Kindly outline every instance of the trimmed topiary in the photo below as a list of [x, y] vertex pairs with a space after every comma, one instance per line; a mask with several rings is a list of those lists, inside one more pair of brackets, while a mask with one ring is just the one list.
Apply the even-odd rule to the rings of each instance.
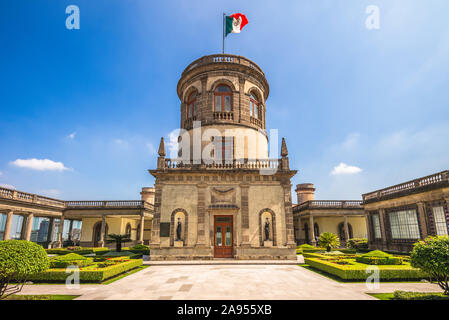
[[360, 250], [364, 250], [368, 249], [368, 239], [364, 238], [351, 238], [353, 239], [349, 239], [346, 244], [347, 248], [352, 249]]
[[340, 242], [338, 236], [332, 233], [328, 232], [323, 232], [319, 237], [319, 245], [322, 247], [326, 248], [327, 252], [330, 252], [332, 248], [335, 248], [340, 246]]
[[81, 267], [87, 266], [91, 264], [93, 260], [93, 259], [74, 253], [70, 253], [68, 254], [51, 258], [50, 263], [50, 267], [53, 268], [66, 268], [71, 265]]
[[400, 257], [389, 254], [379, 250], [374, 250], [357, 257], [356, 256], [356, 261], [360, 263], [362, 263], [370, 265], [399, 265], [403, 264], [403, 257]]
[[445, 295], [449, 295], [449, 236], [438, 236], [434, 237], [429, 237], [414, 244], [414, 247], [411, 254], [410, 261], [412, 266], [418, 268], [427, 273], [435, 280], [437, 281], [439, 286], [443, 289]]
[[[25, 240], [6, 240], [4, 241], [0, 241], [0, 299], [4, 299], [8, 296], [15, 293], [20, 292], [25, 282], [33, 275], [46, 270], [49, 268], [49, 259], [46, 252], [41, 245]], [[13, 285], [9, 283], [13, 281], [17, 283]]]

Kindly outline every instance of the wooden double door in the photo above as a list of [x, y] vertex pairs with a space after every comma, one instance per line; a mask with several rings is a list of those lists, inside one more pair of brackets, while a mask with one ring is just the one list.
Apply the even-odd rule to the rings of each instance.
[[233, 216], [226, 216], [214, 216], [214, 258], [233, 258]]

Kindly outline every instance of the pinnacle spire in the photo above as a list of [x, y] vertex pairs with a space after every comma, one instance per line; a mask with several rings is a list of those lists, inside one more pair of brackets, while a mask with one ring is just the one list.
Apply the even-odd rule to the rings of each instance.
[[162, 136], [161, 139], [158, 152], [159, 156], [164, 157], [165, 157], [166, 154], [165, 149], [164, 139]]
[[282, 139], [281, 152], [281, 156], [284, 157], [288, 156], [288, 150], [286, 144], [284, 136]]

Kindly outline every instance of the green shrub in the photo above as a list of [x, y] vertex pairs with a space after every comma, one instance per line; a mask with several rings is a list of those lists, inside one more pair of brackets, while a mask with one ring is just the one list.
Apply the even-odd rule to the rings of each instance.
[[343, 252], [339, 251], [331, 251], [329, 252], [324, 252], [323, 255], [335, 256], [346, 255]]
[[439, 285], [443, 290], [445, 295], [449, 295], [449, 236], [438, 236], [434, 237], [429, 237], [414, 244], [410, 259], [412, 266], [416, 267], [429, 274], [433, 279], [437, 281]]
[[393, 294], [393, 300], [447, 300], [448, 298], [449, 297], [439, 295], [437, 294], [422, 292], [411, 292], [396, 290]]
[[[0, 241], [0, 299], [3, 299], [10, 295], [21, 291], [23, 282], [24, 283], [33, 275], [49, 268], [49, 259], [46, 252], [41, 245], [25, 240], [7, 240], [5, 241]], [[20, 284], [10, 285], [13, 280]]]
[[325, 247], [328, 252], [331, 251], [332, 248], [335, 248], [340, 246], [340, 242], [338, 236], [332, 233], [328, 232], [323, 232], [319, 237], [319, 245], [323, 247]]
[[[79, 270], [80, 281], [83, 282], [102, 282], [102, 281], [122, 273], [140, 266], [144, 263], [141, 259], [134, 259], [125, 262], [114, 265], [101, 268], [91, 268], [84, 270]], [[33, 275], [28, 279], [37, 282], [65, 282], [66, 278], [71, 275], [70, 273], [66, 273], [66, 269], [49, 269], [49, 270]]]
[[[344, 280], [362, 280], [364, 281], [373, 273], [367, 272], [367, 266], [359, 265], [341, 265], [328, 261], [313, 257], [305, 257], [305, 263], [312, 267], [336, 276]], [[428, 277], [428, 275], [420, 270], [409, 266], [382, 266], [378, 267], [380, 280], [419, 280]]]
[[71, 265], [77, 266], [81, 268], [82, 267], [92, 264], [93, 259], [85, 257], [81, 255], [74, 253], [70, 253], [65, 255], [54, 257], [50, 259], [50, 267], [53, 268], [65, 268]]
[[371, 265], [400, 265], [404, 262], [402, 257], [393, 257], [395, 256], [387, 257], [377, 257], [365, 256], [361, 256], [356, 258], [357, 262], [366, 264]]
[[353, 238], [348, 240], [346, 246], [350, 249], [360, 250], [363, 249], [368, 249], [368, 239], [364, 238]]
[[149, 246], [141, 244], [138, 244], [134, 246], [130, 249], [137, 250], [149, 250]]
[[309, 244], [303, 244], [298, 246], [297, 245], [297, 249], [307, 249], [305, 248], [309, 249], [313, 249], [317, 248]]

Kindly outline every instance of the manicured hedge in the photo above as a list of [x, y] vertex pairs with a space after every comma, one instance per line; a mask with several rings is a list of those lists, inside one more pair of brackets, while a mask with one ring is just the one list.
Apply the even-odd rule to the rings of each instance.
[[89, 265], [92, 263], [93, 259], [84, 257], [84, 256], [74, 253], [68, 253], [70, 254], [54, 257], [50, 259], [50, 268], [65, 268], [71, 265], [82, 267]]
[[[361, 280], [365, 281], [373, 272], [367, 273], [366, 271], [368, 266], [356, 263], [348, 265], [338, 265], [332, 262], [324, 261], [309, 255], [309, 257], [305, 257], [305, 263], [312, 267], [336, 276], [344, 280]], [[408, 265], [403, 265], [401, 266], [377, 266], [379, 269], [379, 274], [380, 280], [418, 280], [429, 277], [425, 273]]]
[[[102, 268], [88, 269], [79, 271], [80, 281], [83, 282], [102, 282], [102, 281], [122, 273], [140, 266], [144, 263], [141, 259], [135, 259], [115, 265]], [[30, 281], [41, 282], [64, 282], [71, 273], [66, 273], [66, 269], [50, 269], [48, 270], [34, 275], [29, 278]]]

